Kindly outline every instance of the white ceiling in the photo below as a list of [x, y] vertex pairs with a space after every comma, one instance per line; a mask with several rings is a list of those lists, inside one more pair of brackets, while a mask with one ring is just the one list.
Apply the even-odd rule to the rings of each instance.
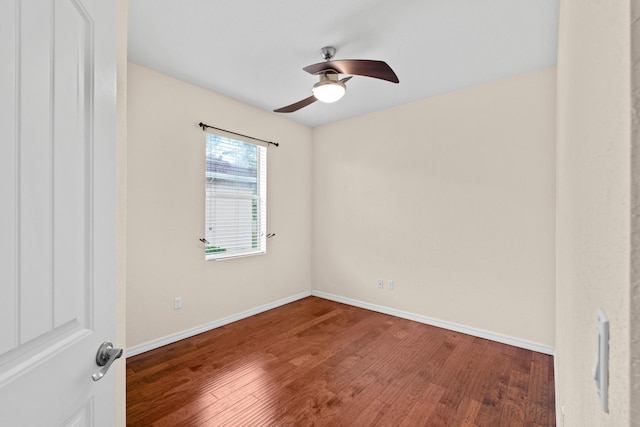
[[232, 0], [130, 0], [129, 31], [129, 60], [136, 63], [268, 111], [287, 105], [307, 97], [318, 78], [303, 71], [302, 67], [322, 61], [319, 48], [329, 44], [337, 48], [335, 59], [372, 59], [386, 61], [399, 76], [400, 84], [358, 76], [350, 80], [345, 98], [333, 104], [316, 103], [286, 116], [305, 125], [315, 126], [409, 102], [485, 82], [555, 65], [557, 36], [558, 0]]

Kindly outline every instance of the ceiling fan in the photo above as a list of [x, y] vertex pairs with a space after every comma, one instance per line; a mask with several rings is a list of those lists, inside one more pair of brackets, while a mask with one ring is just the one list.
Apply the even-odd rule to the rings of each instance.
[[[395, 83], [399, 83], [398, 77], [388, 64], [382, 61], [370, 60], [332, 60], [336, 52], [335, 48], [331, 46], [326, 46], [321, 49], [321, 54], [326, 61], [304, 67], [303, 70], [314, 75], [319, 75], [319, 81], [314, 85], [312, 90], [313, 94], [309, 97], [287, 106], [274, 110], [274, 112], [285, 113], [294, 112], [313, 103], [318, 100], [322, 102], [329, 103], [339, 100], [346, 92], [346, 82], [351, 79], [353, 75], [357, 75], [381, 79]], [[339, 74], [352, 75], [343, 78], [339, 80]]]

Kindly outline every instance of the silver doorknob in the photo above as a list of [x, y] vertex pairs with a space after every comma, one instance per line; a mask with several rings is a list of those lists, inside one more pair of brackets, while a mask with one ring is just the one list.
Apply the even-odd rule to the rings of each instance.
[[100, 380], [106, 373], [112, 364], [116, 359], [121, 357], [123, 350], [120, 348], [114, 348], [112, 343], [106, 340], [99, 348], [96, 357], [96, 364], [102, 367], [101, 369], [92, 375], [92, 379], [96, 381]]

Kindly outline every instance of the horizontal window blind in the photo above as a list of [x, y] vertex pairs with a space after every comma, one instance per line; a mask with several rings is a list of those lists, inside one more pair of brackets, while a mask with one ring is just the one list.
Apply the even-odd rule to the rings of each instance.
[[206, 189], [205, 238], [207, 242], [205, 248], [205, 257], [209, 260], [266, 253], [266, 147], [211, 133], [206, 133]]

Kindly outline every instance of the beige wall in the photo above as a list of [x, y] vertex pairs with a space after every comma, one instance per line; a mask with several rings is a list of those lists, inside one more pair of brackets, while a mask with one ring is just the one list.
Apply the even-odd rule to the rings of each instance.
[[[313, 255], [312, 274], [314, 290], [421, 315], [550, 347], [554, 346], [554, 211], [555, 69], [544, 69], [313, 129]], [[377, 289], [377, 279], [395, 279], [395, 291]]]
[[[561, 426], [564, 407], [564, 426], [628, 426], [630, 409], [629, 392], [630, 170], [630, 5], [629, 1], [610, 0], [595, 2], [564, 0], [561, 4], [558, 60], [557, 143], [557, 286], [556, 378], [558, 412]], [[599, 408], [592, 373], [596, 349], [596, 314], [598, 309], [603, 309], [610, 321], [610, 380], [609, 415]]]
[[[284, 298], [314, 289], [552, 348], [554, 344], [554, 131], [555, 69], [542, 70], [313, 129], [130, 63], [128, 71], [127, 303], [127, 348], [139, 346]], [[204, 162], [203, 133], [196, 125], [200, 121], [282, 143], [279, 148], [269, 148], [269, 232], [276, 233], [267, 255], [209, 263], [201, 259], [204, 210], [203, 185]], [[396, 280], [395, 291], [379, 290], [375, 284], [379, 278]], [[183, 310], [173, 310], [173, 297], [183, 297]]]
[[[311, 130], [304, 126], [130, 63], [128, 71], [128, 139], [127, 246], [127, 344], [130, 348], [310, 290]], [[204, 169], [205, 165], [204, 134], [196, 124], [201, 122], [280, 143], [280, 148], [270, 147], [268, 153], [268, 232], [277, 234], [269, 241], [266, 255], [220, 261], [204, 262], [203, 245], [198, 241], [204, 234]], [[173, 311], [173, 298], [180, 296], [183, 300], [183, 309]]]
[[[630, 326], [631, 330], [630, 339], [631, 343], [630, 350], [631, 354], [630, 369], [630, 402], [640, 402], [640, 237], [640, 187], [640, 2], [634, 1], [631, 5], [631, 60], [632, 68], [631, 87], [632, 117], [632, 145], [631, 166], [632, 170], [631, 195], [631, 259]], [[631, 412], [630, 417], [632, 426], [640, 426], [640, 405], [631, 403]]]

